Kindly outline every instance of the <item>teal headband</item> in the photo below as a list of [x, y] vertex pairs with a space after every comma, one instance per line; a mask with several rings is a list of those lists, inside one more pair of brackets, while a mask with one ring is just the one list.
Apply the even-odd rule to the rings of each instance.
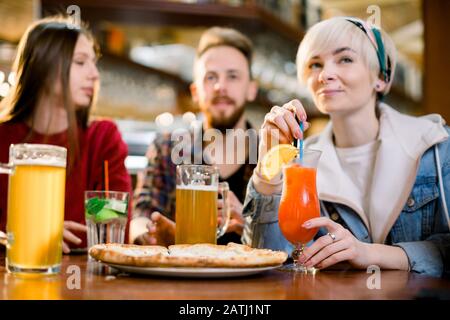
[[[380, 72], [383, 76], [383, 80], [387, 83], [389, 83], [391, 76], [391, 62], [389, 56], [387, 56], [387, 63], [386, 60], [386, 55], [384, 47], [380, 30], [376, 28], [370, 28], [366, 27], [364, 22], [361, 20], [353, 18], [346, 18], [346, 20], [354, 24], [366, 34], [373, 45], [376, 51], [377, 56], [380, 67]], [[373, 39], [368, 32], [371, 31], [374, 37]]]

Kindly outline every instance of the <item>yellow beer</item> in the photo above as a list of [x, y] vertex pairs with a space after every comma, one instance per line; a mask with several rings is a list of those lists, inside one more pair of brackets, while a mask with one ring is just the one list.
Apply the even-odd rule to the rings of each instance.
[[44, 160], [41, 165], [33, 162], [22, 162], [15, 164], [14, 173], [9, 176], [7, 230], [9, 241], [7, 253], [7, 266], [9, 271], [20, 272], [16, 270], [48, 270], [60, 267], [62, 252], [62, 238], [64, 215], [65, 185], [66, 170], [65, 163], [46, 165]]
[[218, 187], [209, 185], [189, 185], [185, 186], [176, 186], [176, 236], [175, 240], [176, 244], [184, 244], [207, 243], [216, 244], [217, 228], [217, 209]]
[[62, 299], [62, 289], [66, 283], [61, 277], [51, 277], [33, 274], [20, 274], [20, 275], [4, 274], [4, 287], [6, 295], [6, 299], [11, 300], [58, 300]]

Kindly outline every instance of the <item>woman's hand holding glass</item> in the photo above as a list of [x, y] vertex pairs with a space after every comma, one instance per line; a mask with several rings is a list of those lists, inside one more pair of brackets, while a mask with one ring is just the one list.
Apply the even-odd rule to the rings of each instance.
[[302, 256], [299, 259], [299, 263], [304, 263], [306, 268], [314, 267], [323, 269], [343, 261], [348, 261], [354, 268], [365, 268], [371, 264], [369, 257], [370, 244], [362, 242], [355, 238], [352, 233], [341, 225], [325, 217], [319, 217], [307, 221], [301, 226], [307, 229], [325, 227], [329, 233], [317, 239], [311, 246], [304, 249]]

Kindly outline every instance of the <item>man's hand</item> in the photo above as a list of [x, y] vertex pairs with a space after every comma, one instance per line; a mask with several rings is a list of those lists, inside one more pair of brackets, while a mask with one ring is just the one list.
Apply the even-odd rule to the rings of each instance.
[[243, 230], [244, 226], [244, 219], [242, 214], [243, 212], [243, 205], [232, 191], [230, 189], [229, 193], [230, 215], [230, 221], [226, 232], [234, 232], [240, 235], [242, 235]]
[[[243, 210], [243, 205], [232, 191], [230, 189], [229, 193], [229, 200], [230, 220], [227, 228], [225, 233], [234, 232], [240, 235], [242, 235], [243, 230], [244, 226], [244, 219], [242, 214]], [[222, 210], [223, 206], [223, 199], [218, 200], [218, 216], [217, 218], [218, 226], [221, 226], [223, 222]]]
[[158, 245], [167, 246], [171, 245], [175, 243], [175, 222], [174, 222], [156, 211], [151, 214], [150, 219], [146, 226], [147, 228], [147, 232], [143, 233], [135, 239], [134, 243], [140, 245]]

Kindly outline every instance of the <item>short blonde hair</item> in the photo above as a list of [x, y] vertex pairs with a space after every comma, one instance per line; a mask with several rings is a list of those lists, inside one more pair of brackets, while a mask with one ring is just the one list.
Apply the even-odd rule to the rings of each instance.
[[[323, 52], [334, 49], [337, 44], [341, 43], [346, 39], [351, 38], [350, 47], [360, 55], [363, 61], [372, 73], [373, 79], [377, 77], [383, 79], [380, 70], [380, 64], [378, 60], [377, 53], [367, 34], [353, 23], [348, 21], [346, 17], [334, 17], [315, 24], [309, 29], [299, 46], [296, 59], [297, 69], [297, 74], [299, 81], [304, 83], [307, 68], [307, 64], [311, 57], [318, 55]], [[387, 33], [380, 29], [381, 35], [386, 57], [385, 61], [390, 61], [390, 72], [386, 87], [382, 94], [385, 95], [389, 92], [393, 79], [397, 57], [395, 45]], [[350, 18], [354, 20], [357, 18]]]

